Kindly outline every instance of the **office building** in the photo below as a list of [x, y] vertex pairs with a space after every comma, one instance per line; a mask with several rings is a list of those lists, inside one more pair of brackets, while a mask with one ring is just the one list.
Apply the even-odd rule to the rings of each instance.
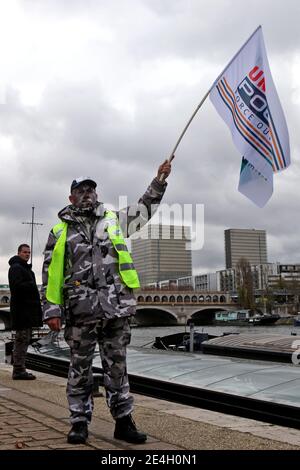
[[218, 282], [217, 273], [208, 273], [206, 274], [199, 274], [194, 277], [195, 281], [195, 290], [200, 291], [215, 291], [219, 290], [218, 287]]
[[[265, 290], [269, 286], [271, 278], [277, 279], [277, 275], [279, 271], [279, 263], [266, 263], [268, 264], [251, 265], [251, 269], [253, 285], [253, 290]], [[217, 271], [218, 286], [217, 290], [224, 292], [232, 292], [237, 291], [238, 287], [237, 282], [237, 274], [235, 268], [231, 268], [224, 270]]]
[[225, 231], [225, 247], [226, 269], [235, 268], [238, 261], [242, 258], [246, 258], [251, 265], [268, 264], [267, 255], [266, 230], [244, 229], [229, 229]]
[[273, 273], [268, 278], [270, 288], [285, 289], [299, 289], [300, 283], [300, 264], [278, 264], [278, 271]]
[[179, 278], [192, 276], [192, 260], [191, 251], [186, 249], [186, 245], [190, 239], [190, 228], [173, 225], [157, 225], [147, 224], [141, 231], [134, 235], [131, 241], [132, 257], [140, 279], [141, 287], [153, 283], [158, 283], [164, 280], [174, 280]]

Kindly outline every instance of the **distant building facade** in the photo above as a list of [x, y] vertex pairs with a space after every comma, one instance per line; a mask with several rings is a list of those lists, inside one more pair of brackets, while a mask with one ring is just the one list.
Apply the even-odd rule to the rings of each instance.
[[217, 273], [208, 273], [206, 274], [202, 274], [196, 275], [194, 276], [194, 280], [195, 290], [204, 292], [206, 291], [210, 292], [211, 291], [219, 291], [220, 287], [218, 281], [218, 277]]
[[152, 283], [156, 284], [165, 280], [175, 280], [181, 278], [192, 277], [192, 260], [191, 251], [186, 249], [186, 245], [190, 240], [190, 228], [174, 225], [156, 225], [148, 224], [131, 240], [132, 257], [140, 278], [141, 286], [145, 286]]
[[240, 258], [246, 258], [251, 265], [259, 265], [268, 263], [267, 256], [266, 230], [244, 229], [228, 229], [224, 231], [225, 237], [225, 251], [226, 269], [236, 268], [235, 267]]
[[[217, 292], [236, 293], [238, 288], [237, 283], [237, 274], [235, 268], [216, 271], [218, 272], [201, 274], [176, 279], [164, 280], [157, 283], [151, 283], [146, 286], [150, 288], [158, 288], [168, 290], [185, 290], [185, 289], [203, 292]], [[252, 265], [251, 268], [253, 283], [253, 289], [256, 291], [263, 291], [269, 288], [280, 288], [281, 282], [283, 288], [295, 287], [295, 283], [298, 283], [300, 289], [300, 264], [294, 265], [282, 265], [279, 263], [265, 263], [267, 264]]]
[[255, 265], [251, 266], [251, 269], [253, 277], [253, 283], [254, 289], [259, 290], [264, 290], [270, 287], [270, 279], [274, 276], [278, 275], [280, 267], [279, 263], [266, 263], [268, 264], [263, 264]]
[[235, 269], [228, 268], [230, 269], [221, 270], [217, 272], [218, 286], [220, 291], [225, 292], [231, 292], [236, 291], [236, 274]]
[[165, 280], [154, 283], [149, 283], [144, 287], [151, 289], [156, 289], [156, 288], [164, 290], [194, 290], [194, 276], [187, 276], [182, 278]]
[[[265, 290], [270, 284], [270, 280], [274, 277], [277, 279], [279, 272], [280, 265], [277, 263], [267, 263], [265, 264], [251, 265], [251, 269], [253, 282], [253, 288], [256, 290]], [[235, 268], [231, 268], [229, 269], [221, 270], [217, 272], [219, 290], [223, 292], [233, 292], [237, 291], [237, 277]]]
[[278, 264], [278, 272], [273, 274], [269, 276], [269, 286], [273, 288], [285, 289], [293, 288], [300, 285], [300, 264]]

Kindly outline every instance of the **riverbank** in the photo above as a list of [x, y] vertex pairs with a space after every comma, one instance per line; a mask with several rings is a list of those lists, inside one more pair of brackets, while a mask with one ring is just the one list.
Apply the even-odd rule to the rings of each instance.
[[147, 443], [140, 445], [131, 445], [113, 438], [114, 424], [103, 397], [95, 398], [94, 418], [90, 428], [90, 435], [87, 445], [74, 446], [66, 443], [66, 437], [69, 430], [67, 401], [65, 395], [66, 379], [35, 372], [38, 380], [31, 382], [11, 381], [11, 366], [1, 364], [0, 369], [0, 443], [0, 450], [48, 450], [52, 449], [77, 450], [143, 450], [259, 450], [300, 450], [300, 431], [247, 419], [150, 398], [135, 394], [135, 410], [134, 417], [139, 427], [150, 435]]

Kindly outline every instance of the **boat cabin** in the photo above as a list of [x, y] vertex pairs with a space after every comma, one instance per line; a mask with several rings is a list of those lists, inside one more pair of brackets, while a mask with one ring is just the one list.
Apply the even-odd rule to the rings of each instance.
[[215, 315], [215, 320], [218, 321], [226, 322], [235, 321], [248, 321], [250, 317], [250, 311], [248, 310], [240, 310], [236, 311], [224, 311], [216, 312]]

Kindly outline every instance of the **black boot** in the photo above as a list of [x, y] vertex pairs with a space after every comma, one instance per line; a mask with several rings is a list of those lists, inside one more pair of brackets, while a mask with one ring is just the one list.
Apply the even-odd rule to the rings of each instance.
[[128, 415], [121, 418], [116, 418], [116, 424], [114, 434], [114, 438], [118, 439], [123, 440], [130, 443], [144, 443], [147, 439], [147, 435], [137, 430], [135, 423], [131, 415]]
[[19, 372], [13, 372], [12, 379], [15, 380], [35, 380], [36, 378], [36, 376], [26, 371], [23, 371]]
[[68, 434], [67, 442], [73, 444], [84, 444], [86, 441], [88, 437], [88, 430], [87, 423], [84, 421], [80, 421], [73, 424], [71, 429], [69, 433]]

